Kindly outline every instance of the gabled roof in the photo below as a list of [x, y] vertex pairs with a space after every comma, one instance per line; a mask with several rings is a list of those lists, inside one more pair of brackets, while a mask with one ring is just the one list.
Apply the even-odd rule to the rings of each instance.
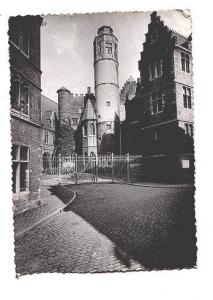
[[97, 119], [96, 111], [93, 101], [89, 98], [88, 97], [84, 110], [82, 114], [81, 121], [89, 120], [93, 120]]

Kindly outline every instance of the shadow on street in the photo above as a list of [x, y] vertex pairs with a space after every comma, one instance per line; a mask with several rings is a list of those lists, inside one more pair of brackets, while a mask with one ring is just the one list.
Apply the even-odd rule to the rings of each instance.
[[79, 187], [77, 200], [69, 206], [65, 211], [72, 211], [82, 217], [86, 222], [90, 223], [93, 227], [112, 241], [114, 245], [114, 255], [129, 268], [131, 265], [131, 259], [135, 260], [147, 269], [164, 269], [191, 268], [196, 266], [196, 235], [194, 204], [194, 193], [193, 189], [182, 190], [141, 188], [124, 185], [116, 185], [104, 184], [106, 185], [86, 186]]

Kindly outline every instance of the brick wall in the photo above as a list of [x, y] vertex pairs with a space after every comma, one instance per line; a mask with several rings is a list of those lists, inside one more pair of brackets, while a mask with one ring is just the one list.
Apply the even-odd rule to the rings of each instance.
[[42, 165], [42, 155], [40, 145], [41, 147], [41, 128], [36, 126], [32, 126], [32, 125], [17, 118], [12, 117], [11, 120], [12, 144], [15, 144], [29, 147], [30, 154], [29, 163], [29, 198], [24, 193], [24, 200], [19, 194], [19, 199], [16, 199], [15, 203], [16, 209], [20, 210], [20, 206], [25, 206], [25, 208], [29, 207], [31, 201], [39, 199], [39, 194], [40, 184]]
[[[35, 205], [39, 199], [40, 189], [40, 182], [42, 166], [42, 153], [41, 147], [42, 143], [41, 120], [41, 81], [40, 58], [40, 28], [42, 20], [41, 16], [26, 16], [24, 17], [19, 16], [15, 17], [11, 17], [9, 21], [9, 43], [11, 75], [14, 73], [18, 74], [28, 84], [29, 90], [28, 98], [29, 102], [29, 117], [22, 117], [19, 111], [11, 110], [11, 128], [12, 144], [23, 146], [27, 146], [29, 149], [29, 191], [23, 192], [14, 195], [14, 205], [15, 211], [22, 211]], [[29, 56], [25, 55], [17, 45], [11, 40], [15, 32], [21, 28], [28, 29], [29, 43]]]

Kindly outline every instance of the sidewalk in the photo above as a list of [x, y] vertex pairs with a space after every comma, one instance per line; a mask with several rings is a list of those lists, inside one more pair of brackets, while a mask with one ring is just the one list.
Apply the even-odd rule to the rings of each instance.
[[59, 211], [65, 206], [64, 204], [59, 198], [52, 194], [48, 187], [41, 187], [41, 206], [34, 208], [14, 216], [14, 233], [15, 237], [17, 237], [21, 235], [46, 219], [50, 216]]

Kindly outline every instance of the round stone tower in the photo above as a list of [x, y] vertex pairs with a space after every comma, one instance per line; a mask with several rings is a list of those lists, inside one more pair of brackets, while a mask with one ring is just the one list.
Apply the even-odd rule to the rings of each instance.
[[110, 153], [119, 153], [120, 114], [120, 98], [119, 94], [118, 71], [118, 40], [113, 34], [112, 28], [108, 26], [103, 26], [98, 29], [98, 34], [94, 40], [94, 67], [95, 89], [97, 116], [98, 138], [98, 152], [103, 154]]
[[63, 87], [57, 90], [58, 96], [58, 110], [59, 118], [60, 126], [63, 120], [71, 119], [71, 107], [70, 96], [70, 92], [67, 88]]

